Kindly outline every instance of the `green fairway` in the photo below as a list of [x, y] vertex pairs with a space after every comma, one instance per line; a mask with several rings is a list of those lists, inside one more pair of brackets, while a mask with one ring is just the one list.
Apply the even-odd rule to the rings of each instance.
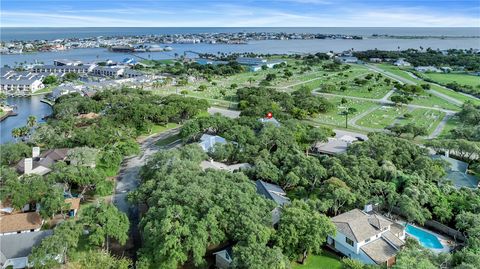
[[341, 269], [342, 267], [342, 263], [339, 257], [333, 253], [327, 252], [324, 251], [322, 254], [318, 255], [309, 255], [307, 259], [303, 265], [299, 264], [295, 262], [292, 263], [292, 269]]

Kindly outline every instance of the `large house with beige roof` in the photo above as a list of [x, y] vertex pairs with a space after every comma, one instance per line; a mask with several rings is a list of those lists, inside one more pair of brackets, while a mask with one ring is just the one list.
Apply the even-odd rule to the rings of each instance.
[[28, 212], [26, 213], [21, 213], [1, 215], [0, 218], [0, 236], [12, 234], [18, 234], [28, 232], [34, 232], [39, 231], [43, 223], [41, 216], [36, 212]]
[[390, 266], [394, 264], [396, 255], [405, 243], [405, 231], [403, 226], [392, 222], [379, 214], [373, 213], [369, 214], [357, 209], [355, 209], [332, 218], [332, 221], [336, 227], [337, 231], [335, 236], [328, 236], [327, 241], [329, 246], [350, 258], [359, 260], [367, 264], [376, 264]]

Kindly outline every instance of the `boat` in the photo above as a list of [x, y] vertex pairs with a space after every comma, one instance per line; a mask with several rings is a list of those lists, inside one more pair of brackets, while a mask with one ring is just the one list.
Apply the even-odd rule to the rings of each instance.
[[147, 51], [152, 52], [160, 52], [165, 50], [158, 45], [152, 45], [148, 47], [147, 50]]
[[167, 47], [164, 47], [164, 51], [172, 51], [173, 49], [173, 48], [169, 46], [165, 46]]

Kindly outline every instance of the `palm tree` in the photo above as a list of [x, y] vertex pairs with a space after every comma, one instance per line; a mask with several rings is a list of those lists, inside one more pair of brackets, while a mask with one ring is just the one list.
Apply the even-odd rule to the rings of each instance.
[[34, 128], [32, 127], [36, 126], [37, 122], [36, 121], [36, 117], [32, 115], [30, 115], [27, 120], [27, 127], [30, 128]]
[[20, 128], [14, 128], [15, 129], [12, 129], [11, 133], [13, 138], [15, 138], [16, 142], [21, 135], [21, 131]]
[[345, 128], [349, 129], [348, 128], [348, 115], [350, 115], [355, 113], [358, 111], [355, 108], [351, 107], [350, 107], [345, 110], [341, 112], [342, 113], [340, 114], [345, 116]]

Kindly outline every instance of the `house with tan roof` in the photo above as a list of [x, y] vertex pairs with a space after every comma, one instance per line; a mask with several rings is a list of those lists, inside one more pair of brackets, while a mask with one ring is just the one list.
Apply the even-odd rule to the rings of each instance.
[[70, 208], [69, 206], [68, 216], [71, 217], [75, 217], [80, 207], [80, 198], [66, 198], [65, 201], [66, 204], [69, 204]]
[[327, 237], [327, 242], [330, 247], [350, 258], [359, 260], [366, 264], [374, 264], [390, 266], [395, 263], [395, 257], [405, 243], [405, 231], [403, 226], [392, 222], [386, 218], [376, 213], [366, 213], [358, 209], [354, 209], [345, 213], [339, 215], [331, 219], [335, 226], [337, 231], [335, 236], [331, 235]]
[[7, 215], [0, 215], [0, 236], [30, 232], [34, 232], [39, 231], [43, 223], [43, 221], [38, 212], [28, 212], [26, 213], [19, 213]]

